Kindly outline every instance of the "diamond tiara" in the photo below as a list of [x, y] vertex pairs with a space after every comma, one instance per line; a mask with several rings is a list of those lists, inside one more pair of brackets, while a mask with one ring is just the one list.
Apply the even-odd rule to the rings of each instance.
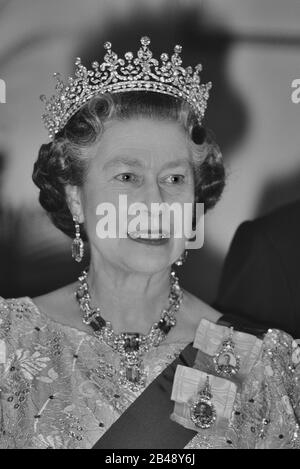
[[135, 58], [132, 52], [126, 52], [123, 58], [119, 58], [117, 54], [111, 49], [112, 45], [110, 42], [104, 42], [104, 48], [106, 52], [102, 65], [95, 61], [92, 64], [92, 70], [88, 70], [81, 62], [79, 56], [75, 62], [75, 77], [69, 77], [65, 84], [59, 73], [54, 73], [56, 94], [48, 98], [44, 95], [39, 96], [41, 100], [45, 105], [46, 112], [42, 115], [42, 119], [51, 139], [65, 126], [67, 122], [88, 100], [99, 94], [132, 91], [150, 91], [170, 95], [184, 100], [190, 104], [194, 111], [200, 124], [204, 116], [209, 96], [209, 91], [212, 86], [211, 82], [201, 85], [199, 74], [202, 70], [202, 64], [197, 64], [194, 69], [190, 66], [183, 68], [180, 54], [182, 50], [181, 45], [176, 45], [170, 59], [168, 54], [164, 52], [160, 55], [161, 62], [154, 58], [149, 46], [151, 41], [147, 36], [140, 38], [141, 45]]

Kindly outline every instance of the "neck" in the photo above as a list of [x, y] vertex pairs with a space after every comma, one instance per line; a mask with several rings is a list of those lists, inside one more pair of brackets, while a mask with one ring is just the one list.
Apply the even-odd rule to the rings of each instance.
[[98, 306], [104, 319], [111, 322], [115, 333], [125, 332], [139, 332], [145, 334], [148, 332], [152, 324], [160, 319], [162, 309], [168, 306], [168, 297], [170, 290], [170, 268], [153, 274], [148, 274], [123, 270], [108, 263], [103, 260], [101, 265], [101, 269], [92, 261], [90, 265], [88, 276], [88, 282], [91, 298], [92, 305]]

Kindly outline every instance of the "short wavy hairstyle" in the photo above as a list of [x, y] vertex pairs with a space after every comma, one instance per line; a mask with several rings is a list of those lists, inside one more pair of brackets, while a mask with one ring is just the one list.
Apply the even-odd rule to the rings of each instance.
[[[135, 91], [111, 94], [107, 93], [94, 97], [85, 104], [75, 115], [71, 117], [63, 129], [57, 133], [53, 141], [41, 146], [34, 166], [32, 178], [39, 189], [39, 202], [49, 215], [56, 227], [70, 237], [74, 237], [75, 232], [73, 219], [67, 203], [65, 188], [66, 184], [83, 186], [90, 162], [85, 158], [83, 150], [94, 144], [100, 139], [105, 129], [105, 123], [112, 120], [123, 120], [142, 117], [153, 119], [170, 120], [180, 123], [188, 135], [191, 148], [195, 193], [195, 201], [204, 203], [205, 211], [213, 207], [221, 196], [225, 183], [225, 171], [221, 153], [211, 131], [198, 124], [195, 113], [188, 104], [179, 98], [147, 91], [139, 92]], [[87, 242], [87, 235], [81, 225], [81, 236]]]

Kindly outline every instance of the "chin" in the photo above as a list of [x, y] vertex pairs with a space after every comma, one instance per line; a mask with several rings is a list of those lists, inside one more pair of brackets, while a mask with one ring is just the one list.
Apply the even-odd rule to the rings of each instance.
[[155, 273], [164, 270], [168, 268], [173, 264], [168, 254], [164, 256], [165, 255], [151, 254], [150, 252], [144, 254], [138, 253], [132, 255], [129, 260], [127, 257], [126, 262], [127, 266], [133, 271], [148, 274]]

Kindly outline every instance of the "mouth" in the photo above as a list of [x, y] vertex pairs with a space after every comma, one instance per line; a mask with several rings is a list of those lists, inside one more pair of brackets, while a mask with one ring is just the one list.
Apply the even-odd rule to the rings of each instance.
[[135, 231], [133, 232], [127, 233], [128, 237], [132, 240], [137, 242], [144, 243], [152, 245], [158, 245], [165, 244], [169, 241], [170, 237], [169, 233], [165, 231], [161, 232], [139, 231]]

